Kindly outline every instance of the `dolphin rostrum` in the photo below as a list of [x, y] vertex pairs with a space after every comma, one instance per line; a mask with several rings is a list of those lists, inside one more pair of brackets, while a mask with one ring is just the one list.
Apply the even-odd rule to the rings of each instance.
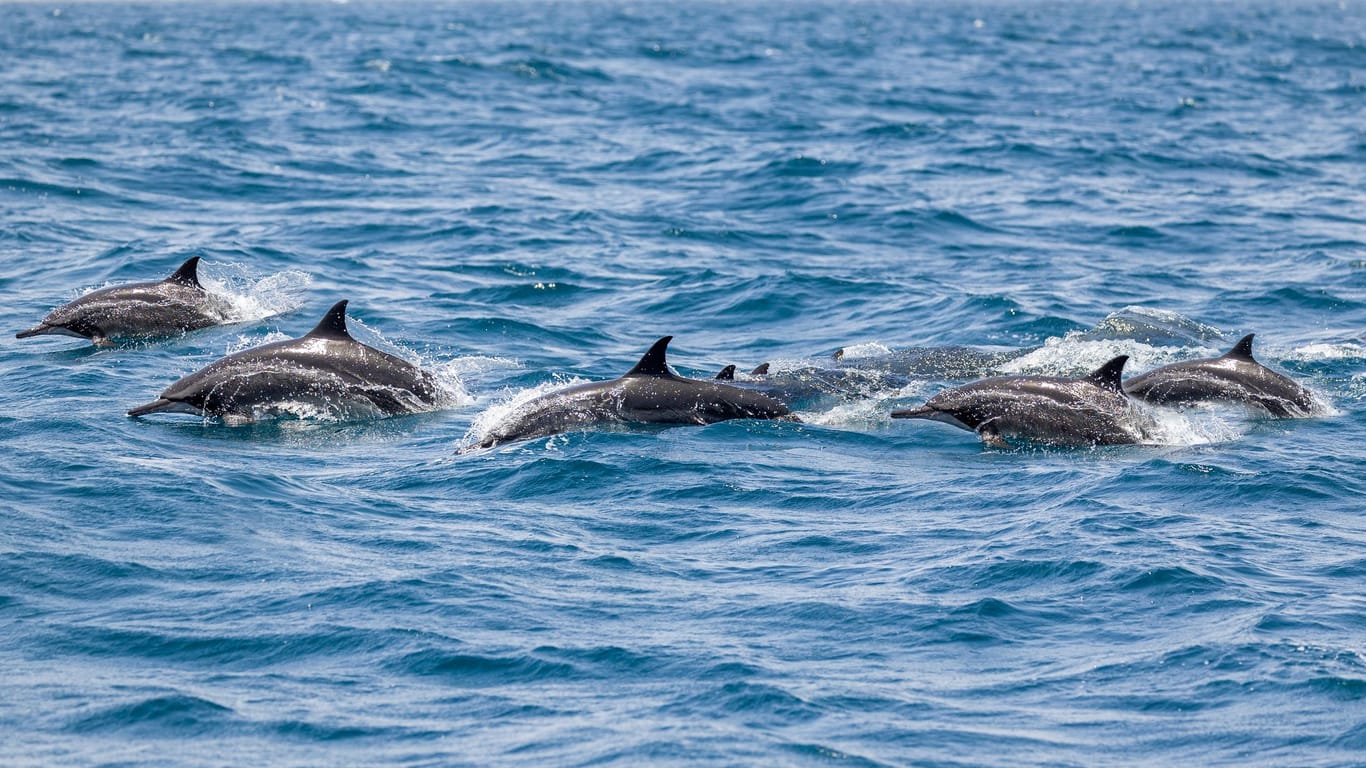
[[324, 413], [345, 418], [360, 418], [429, 410], [441, 400], [441, 388], [430, 374], [402, 359], [356, 341], [347, 331], [345, 317], [346, 299], [335, 304], [315, 328], [301, 338], [267, 344], [225, 357], [167, 387], [157, 400], [129, 410], [127, 415], [136, 417], [159, 412], [177, 412], [219, 417], [230, 423], [243, 423], [282, 413]]
[[1125, 381], [1124, 389], [1132, 396], [1150, 403], [1179, 406], [1205, 402], [1229, 402], [1261, 407], [1278, 419], [1310, 415], [1319, 409], [1314, 395], [1305, 387], [1257, 362], [1252, 355], [1252, 342], [1255, 334], [1247, 334], [1230, 351], [1220, 357], [1193, 360], [1164, 366]]
[[546, 436], [608, 422], [703, 425], [733, 419], [764, 419], [797, 420], [785, 405], [764, 394], [716, 381], [685, 378], [674, 374], [667, 366], [666, 349], [673, 336], [665, 336], [656, 341], [635, 366], [620, 378], [572, 386], [545, 394], [518, 407], [510, 417], [490, 430], [477, 444], [466, 449], [487, 448], [508, 442]]
[[18, 339], [47, 334], [68, 335], [88, 339], [100, 346], [112, 345], [112, 339], [142, 339], [166, 337], [222, 323], [227, 319], [226, 306], [222, 299], [207, 292], [198, 281], [197, 268], [200, 256], [189, 258], [172, 276], [160, 281], [135, 283], [96, 290], [53, 310], [37, 326], [15, 334]]
[[1112, 359], [1087, 376], [1077, 379], [1040, 376], [1006, 376], [987, 378], [941, 392], [928, 400], [924, 406], [891, 413], [892, 418], [921, 418], [945, 422], [978, 433], [986, 445], [1002, 448], [1010, 447], [1009, 440], [1038, 444], [1061, 446], [1136, 444], [1145, 440], [1149, 422], [1125, 393], [1121, 385], [1121, 375], [1127, 356], [1121, 355]]

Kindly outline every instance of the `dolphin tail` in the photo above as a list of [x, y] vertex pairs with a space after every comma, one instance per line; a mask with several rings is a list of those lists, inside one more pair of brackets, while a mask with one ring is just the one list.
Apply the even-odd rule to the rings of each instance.
[[891, 418], [898, 419], [924, 418], [931, 419], [935, 419], [936, 409], [926, 406], [919, 407], [898, 411], [891, 412]]
[[158, 398], [157, 400], [131, 409], [126, 414], [131, 417], [138, 417], [152, 413], [168, 410], [177, 405], [177, 402], [164, 398]]
[[16, 338], [21, 339], [51, 333], [53, 327], [45, 323], [41, 323], [34, 327], [20, 332], [16, 334]]

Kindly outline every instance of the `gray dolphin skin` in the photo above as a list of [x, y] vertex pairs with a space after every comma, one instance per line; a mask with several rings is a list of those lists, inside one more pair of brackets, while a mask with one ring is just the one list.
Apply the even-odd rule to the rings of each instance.
[[703, 425], [733, 419], [760, 419], [797, 420], [785, 405], [761, 393], [711, 380], [688, 379], [674, 374], [667, 366], [666, 349], [673, 336], [665, 336], [655, 342], [635, 366], [620, 378], [568, 387], [536, 398], [521, 406], [506, 420], [493, 429], [477, 444], [465, 450], [488, 448], [504, 443], [551, 435], [604, 423], [684, 424]]
[[923, 407], [893, 412], [892, 418], [921, 418], [945, 422], [979, 434], [984, 443], [992, 447], [1009, 448], [1012, 441], [1057, 446], [1082, 446], [1136, 444], [1144, 441], [1150, 422], [1125, 393], [1121, 385], [1121, 374], [1128, 356], [1117, 356], [1087, 376], [1077, 379], [1039, 376], [1007, 376], [987, 378], [942, 392], [929, 399]]
[[1255, 334], [1247, 334], [1230, 351], [1220, 357], [1193, 360], [1160, 367], [1124, 382], [1124, 388], [1132, 396], [1154, 404], [1183, 406], [1207, 402], [1225, 402], [1260, 407], [1276, 418], [1291, 418], [1311, 415], [1319, 409], [1312, 393], [1301, 385], [1257, 362], [1252, 355], [1252, 342]]
[[136, 283], [97, 290], [53, 310], [36, 326], [16, 334], [16, 339], [51, 334], [85, 338], [100, 346], [110, 346], [114, 339], [138, 339], [163, 338], [223, 323], [226, 319], [225, 308], [221, 300], [206, 291], [197, 280], [197, 268], [200, 256], [189, 258], [172, 276], [160, 281]]
[[346, 418], [364, 418], [429, 410], [440, 401], [440, 389], [432, 376], [409, 362], [356, 341], [347, 331], [345, 317], [346, 299], [333, 306], [318, 325], [302, 338], [263, 345], [225, 357], [167, 387], [158, 399], [127, 411], [132, 418], [160, 412], [176, 412], [221, 418], [230, 423], [245, 423], [281, 413], [322, 412]]

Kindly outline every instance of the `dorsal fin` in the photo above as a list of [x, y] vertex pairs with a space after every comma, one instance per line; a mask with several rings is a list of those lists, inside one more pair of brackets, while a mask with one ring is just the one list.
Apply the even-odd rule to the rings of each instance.
[[1250, 362], [1254, 362], [1252, 354], [1252, 342], [1255, 335], [1253, 332], [1245, 336], [1235, 344], [1233, 348], [1222, 357]]
[[353, 340], [347, 330], [345, 312], [349, 300], [344, 299], [336, 303], [326, 314], [316, 327], [306, 334], [305, 338], [320, 338], [338, 340]]
[[1120, 355], [1113, 358], [1085, 377], [1085, 379], [1101, 387], [1123, 393], [1122, 382], [1122, 372], [1125, 364], [1130, 357], [1126, 355]]
[[770, 363], [766, 362], [754, 368], [750, 373], [756, 376], [763, 375], [767, 375], [769, 372]]
[[638, 375], [672, 375], [667, 366], [666, 357], [666, 349], [673, 336], [665, 336], [656, 341], [633, 368], [625, 376]]
[[197, 269], [200, 258], [199, 256], [194, 256], [185, 261], [175, 273], [165, 279], [163, 282], [173, 283], [196, 288], [202, 288], [197, 278]]
[[716, 380], [732, 381], [735, 377], [736, 365], [730, 364], [723, 368], [715, 377]]

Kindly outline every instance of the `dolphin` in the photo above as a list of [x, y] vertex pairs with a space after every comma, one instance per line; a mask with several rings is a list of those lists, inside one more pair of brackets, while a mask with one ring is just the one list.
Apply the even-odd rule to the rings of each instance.
[[1000, 350], [955, 345], [936, 347], [912, 347], [895, 350], [880, 355], [847, 359], [846, 350], [842, 348], [834, 352], [833, 359], [839, 367], [880, 372], [905, 378], [967, 379], [998, 373], [1001, 366], [1030, 352], [1035, 348]]
[[674, 374], [667, 366], [666, 349], [673, 336], [665, 336], [656, 341], [632, 369], [617, 379], [572, 386], [545, 394], [518, 407], [510, 417], [492, 429], [475, 445], [464, 450], [489, 448], [503, 443], [551, 435], [608, 422], [703, 425], [733, 419], [757, 419], [798, 420], [784, 404], [764, 394], [716, 381], [685, 378]]
[[1133, 397], [1155, 404], [1181, 406], [1204, 402], [1229, 402], [1261, 407], [1278, 419], [1307, 416], [1319, 410], [1315, 397], [1309, 390], [1292, 380], [1258, 363], [1252, 356], [1252, 342], [1255, 334], [1247, 334], [1228, 352], [1220, 357], [1193, 360], [1164, 366], [1130, 379], [1124, 385], [1125, 390]]
[[1087, 376], [1078, 379], [1040, 376], [1003, 376], [984, 379], [941, 392], [928, 400], [924, 406], [893, 412], [892, 418], [921, 418], [945, 422], [978, 433], [985, 444], [1000, 448], [1011, 447], [1008, 439], [1038, 444], [1063, 446], [1136, 444], [1145, 440], [1150, 423], [1121, 387], [1121, 375], [1127, 356], [1122, 355], [1112, 359]]
[[719, 371], [714, 378], [719, 381], [734, 381], [737, 366], [733, 364], [729, 364]]
[[406, 361], [356, 341], [347, 331], [345, 316], [346, 299], [336, 303], [312, 331], [300, 338], [263, 345], [225, 357], [167, 387], [158, 399], [127, 411], [132, 418], [160, 412], [177, 412], [219, 417], [230, 423], [244, 423], [280, 413], [320, 411], [349, 418], [428, 411], [441, 400], [441, 390], [432, 375]]
[[196, 270], [201, 257], [196, 256], [186, 260], [175, 273], [161, 281], [135, 283], [96, 290], [53, 310], [38, 325], [16, 334], [16, 339], [48, 334], [66, 335], [88, 339], [98, 346], [110, 346], [114, 338], [134, 339], [161, 338], [223, 323], [226, 319], [226, 307], [222, 299], [207, 292], [198, 281]]

